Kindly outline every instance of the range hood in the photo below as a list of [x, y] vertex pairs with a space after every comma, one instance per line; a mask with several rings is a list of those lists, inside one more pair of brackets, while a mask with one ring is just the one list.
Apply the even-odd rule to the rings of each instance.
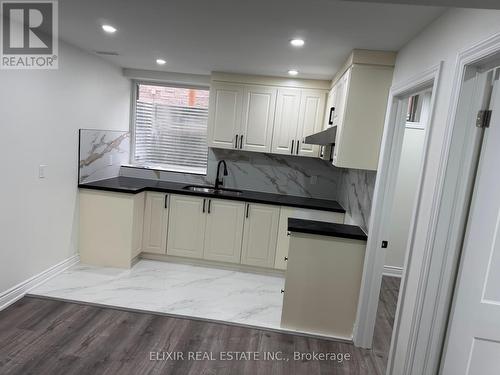
[[325, 130], [306, 137], [305, 136], [304, 143], [308, 144], [321, 145], [330, 145], [335, 143], [336, 134], [337, 128], [337, 126], [332, 126]]

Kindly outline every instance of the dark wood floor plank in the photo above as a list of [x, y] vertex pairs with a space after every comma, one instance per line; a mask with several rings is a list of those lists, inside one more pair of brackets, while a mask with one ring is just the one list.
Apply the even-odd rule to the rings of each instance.
[[[236, 375], [240, 374], [299, 375], [305, 374], [330, 375], [384, 375], [399, 288], [399, 279], [384, 277], [379, 306], [373, 351], [355, 348], [352, 344], [210, 322], [191, 320], [29, 297], [25, 297], [0, 313], [0, 374], [25, 375], [31, 374], [42, 375], [78, 375], [83, 374], [102, 375], [173, 374]], [[187, 357], [188, 352], [210, 353], [216, 358], [194, 361], [186, 358], [177, 360], [150, 360], [151, 353], [162, 353], [180, 351]], [[294, 352], [350, 354], [350, 360], [338, 361], [318, 361], [313, 359], [293, 360]], [[259, 352], [259, 360], [223, 361], [220, 355], [225, 352]], [[264, 353], [281, 353], [282, 361], [263, 359]]]

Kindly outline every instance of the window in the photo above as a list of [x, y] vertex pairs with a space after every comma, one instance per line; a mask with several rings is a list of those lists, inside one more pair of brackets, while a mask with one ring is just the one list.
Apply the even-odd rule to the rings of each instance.
[[208, 104], [209, 89], [171, 87], [152, 84], [137, 83], [136, 92], [133, 151], [133, 164], [144, 167], [179, 172], [202, 174], [206, 174], [208, 149], [207, 141]]

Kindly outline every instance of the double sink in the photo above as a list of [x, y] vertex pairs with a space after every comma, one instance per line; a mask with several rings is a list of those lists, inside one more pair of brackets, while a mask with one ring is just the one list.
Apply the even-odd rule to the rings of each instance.
[[211, 186], [193, 185], [188, 185], [190, 186], [185, 186], [183, 189], [199, 193], [203, 193], [212, 194], [222, 195], [237, 196], [242, 194], [242, 191], [234, 189], [224, 188], [216, 188]]

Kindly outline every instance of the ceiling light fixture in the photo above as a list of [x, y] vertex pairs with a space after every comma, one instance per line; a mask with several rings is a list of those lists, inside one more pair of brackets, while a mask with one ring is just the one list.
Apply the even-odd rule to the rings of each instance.
[[303, 39], [292, 39], [291, 41], [290, 39], [290, 44], [295, 47], [300, 47], [304, 46], [305, 42]]
[[288, 71], [288, 74], [292, 76], [294, 76], [298, 75], [299, 72], [295, 69], [292, 69]]
[[102, 24], [102, 28], [106, 33], [110, 33], [111, 34], [116, 32], [117, 30], [116, 28], [110, 25], [105, 25], [107, 24], [103, 25]]
[[166, 64], [166, 60], [159, 58], [157, 60], [156, 58], [156, 63], [159, 65], [164, 65]]

